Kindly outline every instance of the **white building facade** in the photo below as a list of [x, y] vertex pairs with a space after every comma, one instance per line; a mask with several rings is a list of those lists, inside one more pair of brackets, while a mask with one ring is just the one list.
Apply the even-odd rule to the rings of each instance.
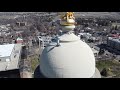
[[0, 71], [12, 70], [13, 69], [18, 69], [18, 64], [20, 59], [21, 53], [21, 44], [8, 44], [4, 45], [0, 45]]

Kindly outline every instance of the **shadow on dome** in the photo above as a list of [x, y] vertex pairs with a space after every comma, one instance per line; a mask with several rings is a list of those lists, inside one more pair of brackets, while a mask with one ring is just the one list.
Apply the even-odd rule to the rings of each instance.
[[34, 72], [34, 78], [46, 78], [40, 71], [40, 66], [38, 65]]

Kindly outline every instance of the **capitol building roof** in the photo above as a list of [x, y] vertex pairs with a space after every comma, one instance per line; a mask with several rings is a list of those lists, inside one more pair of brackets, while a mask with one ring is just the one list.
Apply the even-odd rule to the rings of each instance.
[[[42, 74], [43, 75], [48, 78], [99, 78], [101, 77], [98, 69], [96, 68], [95, 63], [95, 58], [92, 50], [89, 46], [73, 33], [73, 31], [75, 27], [75, 22], [72, 23], [74, 20], [73, 16], [74, 17], [72, 12], [67, 12], [67, 14], [64, 14], [66, 15], [62, 17], [61, 22], [60, 24], [63, 29], [63, 34], [57, 37], [56, 42], [52, 42], [46, 47], [44, 49], [41, 56], [40, 57], [40, 62], [39, 69]], [[66, 23], [65, 21], [66, 19]], [[62, 20], [63, 19], [65, 20]]]

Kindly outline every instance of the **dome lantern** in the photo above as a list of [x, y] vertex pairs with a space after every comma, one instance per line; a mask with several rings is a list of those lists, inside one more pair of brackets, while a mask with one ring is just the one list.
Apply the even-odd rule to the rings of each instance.
[[[62, 30], [63, 34], [57, 37], [55, 42], [52, 42], [44, 49], [40, 58], [40, 71], [45, 77], [50, 78], [87, 78], [100, 77], [100, 74], [98, 77], [99, 72], [96, 68], [95, 65], [95, 58], [91, 48], [84, 42], [79, 39], [73, 32], [73, 31], [75, 27], [75, 18], [73, 14], [73, 12], [67, 12], [66, 14], [61, 17], [60, 25], [62, 28]], [[97, 74], [96, 75], [96, 70], [97, 70]]]

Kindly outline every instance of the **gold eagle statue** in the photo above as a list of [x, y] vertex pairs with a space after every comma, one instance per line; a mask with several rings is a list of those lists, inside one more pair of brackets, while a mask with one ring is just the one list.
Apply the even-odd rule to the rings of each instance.
[[75, 21], [74, 12], [67, 12], [63, 15], [61, 15], [61, 23], [62, 25], [66, 25], [70, 26], [71, 25], [75, 25], [76, 24]]
[[74, 19], [75, 21], [74, 12], [66, 12], [64, 16], [63, 14], [61, 17], [61, 19], [65, 20], [70, 19]]

